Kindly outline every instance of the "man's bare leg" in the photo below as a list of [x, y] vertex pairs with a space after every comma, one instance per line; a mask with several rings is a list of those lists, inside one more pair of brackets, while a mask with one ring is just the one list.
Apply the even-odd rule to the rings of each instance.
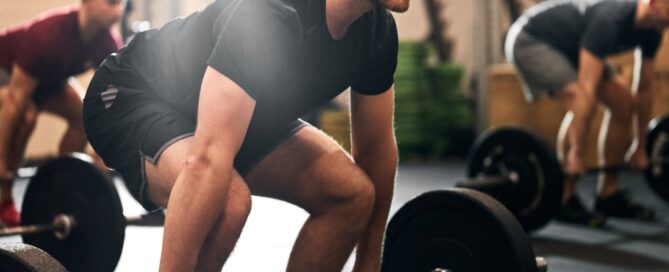
[[646, 130], [651, 120], [652, 114], [652, 108], [653, 88], [639, 88], [634, 98], [634, 106], [635, 119], [633, 131], [634, 131], [634, 141], [629, 151], [630, 151], [628, 160], [631, 167], [637, 169], [645, 169], [649, 166], [648, 154], [646, 154]]
[[328, 136], [313, 127], [308, 126], [300, 130], [260, 162], [245, 178], [253, 194], [280, 199], [304, 208], [311, 215], [303, 226], [294, 245], [288, 265], [287, 271], [340, 271], [363, 233], [368, 222], [374, 203], [374, 188], [372, 183], [363, 171], [354, 164], [346, 152]]
[[81, 98], [74, 89], [70, 87], [67, 87], [44, 103], [43, 108], [46, 111], [63, 118], [67, 123], [67, 129], [61, 140], [59, 147], [59, 153], [79, 152], [83, 152], [86, 145], [87, 141], [83, 125], [83, 104]]
[[[235, 245], [240, 235], [251, 208], [251, 200], [249, 190], [241, 177], [235, 171], [235, 176], [232, 180], [227, 198], [228, 202], [223, 213], [218, 218], [212, 229], [207, 236], [198, 256], [197, 271], [220, 271]], [[146, 175], [149, 182], [149, 193], [152, 201], [162, 207], [166, 207], [175, 181], [185, 164], [186, 156], [192, 143], [192, 136], [170, 145], [162, 154], [156, 165], [145, 162]]]
[[[602, 121], [600, 132], [598, 145], [600, 154], [599, 153], [600, 165], [608, 166], [623, 165], [625, 153], [629, 145], [633, 108], [633, 98], [628, 88], [625, 87], [620, 80], [610, 80], [601, 84], [598, 94], [598, 99], [609, 109]], [[600, 173], [597, 191], [600, 197], [606, 197], [618, 192], [618, 179], [619, 173], [616, 171], [607, 171]]]
[[[17, 170], [22, 162], [26, 146], [29, 138], [35, 126], [37, 113], [35, 105], [31, 102], [30, 102], [19, 124], [19, 126], [12, 138], [12, 145], [9, 151], [9, 157], [7, 160], [7, 166], [12, 176], [15, 175]], [[7, 199], [12, 199], [12, 191], [14, 179], [9, 177], [0, 183], [0, 202], [1, 202]]]

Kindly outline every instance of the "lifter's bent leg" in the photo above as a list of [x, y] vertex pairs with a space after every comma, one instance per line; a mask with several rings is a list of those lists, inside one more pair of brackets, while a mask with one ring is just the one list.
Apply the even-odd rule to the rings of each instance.
[[[598, 93], [598, 99], [609, 109], [605, 117], [602, 122], [599, 138], [600, 165], [609, 166], [622, 165], [624, 162], [624, 156], [630, 141], [630, 132], [632, 120], [633, 106], [633, 98], [628, 88], [625, 87], [620, 80], [613, 79], [603, 82]], [[604, 172], [599, 175], [598, 194], [602, 197], [610, 196], [618, 191], [618, 172]]]
[[64, 118], [67, 123], [67, 129], [61, 140], [59, 147], [59, 153], [78, 152], [83, 152], [87, 142], [83, 125], [83, 104], [81, 99], [74, 89], [66, 87], [60, 92], [48, 100], [43, 105], [43, 109], [48, 112], [55, 114], [60, 117]]
[[[251, 208], [251, 201], [249, 189], [235, 170], [228, 194], [224, 212], [220, 215], [206, 238], [198, 256], [197, 271], [220, 271], [223, 265], [227, 259], [240, 235]], [[162, 154], [156, 165], [145, 162], [146, 173], [149, 184], [149, 194], [152, 201], [162, 207], [166, 207], [168, 202], [171, 191], [178, 176], [185, 164], [185, 159], [192, 142], [192, 136], [170, 145]]]
[[2, 222], [8, 226], [16, 226], [20, 224], [20, 215], [13, 200], [12, 191], [14, 181], [14, 177], [22, 160], [26, 144], [35, 124], [36, 116], [36, 110], [33, 103], [29, 102], [28, 106], [23, 116], [19, 121], [16, 128], [9, 133], [12, 133], [10, 140], [11, 144], [8, 151], [6, 160], [7, 174], [0, 181], [0, 217]]
[[266, 196], [290, 202], [305, 209], [310, 215], [302, 228], [294, 245], [288, 265], [287, 271], [340, 271], [364, 232], [369, 220], [374, 203], [374, 186], [369, 178], [351, 159], [341, 147], [328, 136], [311, 126], [306, 126], [288, 139], [259, 163], [245, 178], [254, 195]]
[[634, 143], [630, 149], [629, 162], [630, 166], [636, 169], [644, 169], [649, 166], [648, 154], [646, 154], [646, 130], [651, 120], [652, 114], [652, 101], [654, 94], [654, 88], [649, 87], [647, 88], [638, 88], [634, 102], [634, 113], [636, 113], [636, 122], [634, 123], [635, 127], [633, 128], [634, 136]]
[[[19, 126], [12, 138], [12, 145], [9, 150], [9, 157], [7, 160], [7, 167], [11, 174], [14, 175], [22, 162], [26, 145], [35, 125], [37, 112], [35, 105], [30, 101]], [[7, 180], [3, 180], [0, 184], [0, 202], [1, 202], [7, 199], [12, 199], [13, 178], [8, 178]]]

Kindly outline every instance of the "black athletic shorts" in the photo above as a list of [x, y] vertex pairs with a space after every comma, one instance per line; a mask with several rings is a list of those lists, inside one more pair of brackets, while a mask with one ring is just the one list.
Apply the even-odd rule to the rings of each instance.
[[[84, 101], [84, 124], [87, 136], [93, 148], [103, 159], [106, 165], [120, 172], [129, 191], [146, 210], [154, 210], [159, 207], [149, 200], [143, 160], [155, 164], [164, 150], [174, 142], [193, 135], [195, 128], [195, 120], [184, 115], [149, 92], [131, 88], [120, 87], [96, 75], [89, 85]], [[234, 161], [235, 169], [244, 177], [258, 162], [284, 141], [308, 123], [297, 119], [267, 134], [247, 136]]]

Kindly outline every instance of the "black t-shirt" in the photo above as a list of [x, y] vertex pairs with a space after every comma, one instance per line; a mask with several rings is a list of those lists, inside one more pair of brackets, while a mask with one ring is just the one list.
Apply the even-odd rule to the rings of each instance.
[[107, 60], [98, 73], [119, 85], [144, 90], [151, 93], [195, 122], [200, 87], [206, 66], [211, 66], [234, 81], [256, 100], [256, 108], [248, 131], [267, 129], [290, 122], [332, 99], [350, 86], [354, 90], [363, 94], [372, 95], [382, 93], [392, 85], [397, 58], [397, 32], [393, 17], [385, 9], [377, 8], [365, 14], [351, 25], [343, 39], [334, 40], [329, 33], [325, 19], [325, 0], [217, 0], [202, 10], [184, 18], [178, 18], [157, 29], [138, 34], [128, 46]]
[[640, 47], [644, 58], [654, 58], [662, 37], [661, 33], [654, 29], [642, 29], [635, 26], [635, 16], [637, 8], [637, 0], [549, 0], [533, 6], [524, 13], [520, 20], [526, 20], [523, 30], [534, 37], [551, 45], [567, 55], [572, 62], [577, 66], [579, 57], [579, 49], [584, 48], [602, 60], [609, 55], [619, 53], [633, 48]]

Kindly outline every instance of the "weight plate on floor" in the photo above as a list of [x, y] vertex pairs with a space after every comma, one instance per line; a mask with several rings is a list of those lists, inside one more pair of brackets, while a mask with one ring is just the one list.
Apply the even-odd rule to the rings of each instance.
[[498, 202], [485, 194], [470, 189], [451, 189], [447, 190], [427, 192], [406, 203], [390, 220], [384, 245], [382, 272], [409, 271], [434, 271], [439, 268], [448, 271], [497, 271], [532, 272], [536, 271], [535, 257], [527, 236], [513, 215]]
[[58, 261], [42, 250], [36, 247], [27, 244], [19, 243], [0, 243], [0, 271], [25, 272], [68, 272]]
[[[543, 226], [556, 216], [560, 208], [564, 177], [561, 166], [553, 152], [539, 138], [521, 128], [509, 128], [496, 129], [485, 132], [476, 140], [468, 157], [468, 164], [467, 175], [471, 180], [481, 176], [489, 176], [502, 175], [508, 177], [512, 182], [505, 186], [497, 186], [482, 190], [504, 204], [517, 218], [526, 231], [530, 232]], [[462, 187], [467, 187], [465, 182]]]
[[58, 260], [70, 271], [113, 271], [119, 260], [123, 246], [125, 230], [125, 219], [122, 212], [121, 202], [112, 181], [101, 171], [97, 167], [82, 159], [78, 156], [66, 156], [49, 161], [37, 170], [37, 174], [31, 179], [26, 191], [22, 208], [22, 224], [44, 224], [51, 223], [54, 217], [59, 214], [73, 215], [76, 225], [66, 239], [60, 240], [52, 232], [23, 235], [23, 241], [42, 249]]
[[651, 189], [656, 192], [657, 195], [669, 202], [669, 120], [669, 116], [661, 116], [652, 120], [649, 126], [646, 138], [646, 151], [649, 157], [650, 164], [645, 173], [646, 179]]

